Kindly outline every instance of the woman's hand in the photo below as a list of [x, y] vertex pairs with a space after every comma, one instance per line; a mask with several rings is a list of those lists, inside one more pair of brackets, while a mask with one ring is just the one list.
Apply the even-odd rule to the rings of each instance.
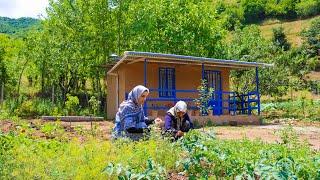
[[164, 122], [161, 118], [157, 118], [154, 120], [155, 122], [156, 127], [163, 128], [164, 126]]
[[183, 132], [179, 130], [176, 134], [177, 137], [181, 137], [184, 136], [184, 132]]

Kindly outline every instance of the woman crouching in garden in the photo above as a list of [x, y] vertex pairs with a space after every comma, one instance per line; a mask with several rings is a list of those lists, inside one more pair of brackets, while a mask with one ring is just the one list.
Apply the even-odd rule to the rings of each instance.
[[187, 104], [183, 101], [179, 101], [174, 105], [176, 106], [172, 107], [169, 111], [168, 110], [165, 116], [165, 132], [166, 134], [170, 134], [174, 139], [177, 139], [185, 135], [183, 134], [193, 128], [193, 124], [190, 119], [187, 113]]
[[116, 115], [115, 124], [112, 135], [114, 139], [121, 137], [127, 137], [133, 140], [139, 140], [145, 137], [146, 133], [147, 135], [149, 131], [148, 125], [153, 123], [153, 120], [149, 120], [144, 114], [143, 105], [149, 93], [149, 89], [141, 85], [138, 85], [132, 89], [132, 91], [128, 94], [128, 98], [120, 104], [118, 111]]

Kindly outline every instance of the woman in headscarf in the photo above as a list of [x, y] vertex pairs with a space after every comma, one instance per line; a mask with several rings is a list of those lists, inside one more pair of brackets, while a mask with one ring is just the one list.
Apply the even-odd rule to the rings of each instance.
[[128, 94], [128, 98], [120, 104], [118, 111], [116, 115], [115, 124], [113, 131], [113, 138], [123, 137], [127, 137], [133, 140], [138, 140], [144, 137], [144, 133], [149, 131], [148, 126], [146, 125], [152, 124], [153, 120], [149, 120], [144, 115], [143, 105], [149, 93], [149, 89], [141, 85], [138, 85], [132, 89], [132, 91]]
[[183, 101], [179, 101], [174, 105], [176, 106], [172, 107], [169, 111], [167, 111], [165, 118], [165, 132], [170, 134], [176, 139], [183, 136], [185, 132], [187, 132], [194, 127], [187, 113], [187, 104]]

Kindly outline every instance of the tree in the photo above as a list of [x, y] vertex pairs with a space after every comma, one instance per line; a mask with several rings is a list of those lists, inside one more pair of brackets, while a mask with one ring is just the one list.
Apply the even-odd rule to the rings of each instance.
[[307, 54], [311, 56], [309, 57], [314, 57], [318, 55], [319, 55], [318, 52], [320, 48], [320, 18], [317, 18], [311, 22], [311, 27], [310, 25], [309, 29], [306, 29], [301, 32], [301, 35], [303, 39], [303, 43], [304, 47], [303, 47], [306, 51]]
[[265, 6], [263, 1], [261, 0], [242, 0], [241, 3], [241, 5], [243, 9], [245, 21], [246, 23], [250, 23], [257, 22], [265, 18]]
[[[286, 94], [288, 88], [289, 75], [288, 66], [282, 65], [284, 59], [289, 60], [280, 55], [284, 52], [282, 51], [277, 51], [277, 49], [272, 42], [266, 40], [262, 37], [259, 29], [255, 26], [249, 26], [241, 30], [237, 30], [234, 35], [232, 40], [227, 48], [228, 54], [227, 59], [238, 59], [244, 61], [259, 61], [267, 63], [272, 63], [276, 65], [274, 67], [266, 68], [260, 68], [259, 72], [260, 86], [260, 92], [262, 95], [281, 96]], [[243, 92], [253, 91], [256, 87], [255, 82], [255, 69], [249, 70], [239, 70], [231, 71], [231, 79], [234, 91], [242, 93]], [[284, 58], [280, 60], [279, 58]]]
[[147, 51], [165, 53], [184, 54], [197, 56], [216, 57], [221, 56], [221, 50], [220, 45], [225, 33], [221, 26], [216, 14], [212, 6], [212, 2], [207, 0], [197, 1], [184, 1], [176, 0], [172, 1], [164, 0], [139, 0], [135, 1], [122, 1], [122, 24], [121, 39], [122, 39], [120, 51], [128, 50]]
[[290, 46], [291, 46], [289, 42], [287, 40], [286, 36], [284, 32], [284, 28], [282, 27], [279, 27], [271, 29], [273, 30], [273, 36], [272, 41], [274, 45], [285, 51], [289, 50]]

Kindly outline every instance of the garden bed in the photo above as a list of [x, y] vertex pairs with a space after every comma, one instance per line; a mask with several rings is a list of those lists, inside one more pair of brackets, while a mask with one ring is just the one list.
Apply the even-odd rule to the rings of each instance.
[[103, 121], [104, 119], [104, 117], [87, 116], [42, 116], [41, 118], [42, 120], [46, 120], [57, 121], [57, 120], [69, 122], [82, 122], [99, 121]]

